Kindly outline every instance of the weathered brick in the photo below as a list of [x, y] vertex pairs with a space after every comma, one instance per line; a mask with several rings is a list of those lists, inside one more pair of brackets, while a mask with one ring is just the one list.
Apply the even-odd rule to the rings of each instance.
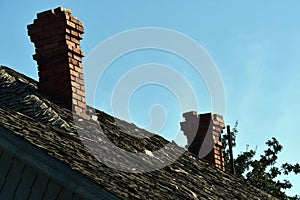
[[83, 109], [82, 108], [75, 105], [75, 108], [74, 106], [75, 113], [80, 114], [80, 116], [83, 112]]
[[71, 41], [75, 43], [76, 44], [80, 44], [80, 41], [78, 39], [71, 37]]
[[76, 31], [72, 30], [70, 31], [71, 35], [72, 35], [78, 38], [79, 37], [79, 33]]
[[75, 29], [76, 29], [76, 24], [68, 20], [66, 20], [66, 23], [70, 28]]
[[27, 26], [29, 35], [32, 42], [34, 42], [36, 49], [36, 54], [32, 57], [38, 62], [39, 76], [40, 81], [38, 85], [41, 92], [52, 98], [58, 102], [61, 102], [63, 106], [72, 109], [72, 98], [77, 99], [76, 104], [81, 103], [77, 109], [79, 113], [85, 113], [86, 106], [85, 103], [85, 96], [82, 66], [82, 58], [84, 55], [80, 48], [80, 39], [82, 39], [83, 25], [76, 17], [74, 17], [69, 9], [57, 8], [57, 9], [46, 11], [37, 15], [37, 19], [35, 19], [33, 24]]
[[81, 101], [78, 101], [78, 106], [82, 108], [83, 108], [87, 105]]
[[81, 90], [78, 90], [77, 92], [79, 95], [84, 97], [85, 96], [85, 92]]
[[78, 61], [81, 62], [82, 62], [82, 60], [81, 56], [77, 56], [76, 54], [73, 54], [73, 58]]
[[[198, 115], [196, 111], [193, 111], [182, 114], [186, 121], [180, 123], [181, 129], [187, 137], [188, 143], [188, 150], [196, 155], [199, 155], [199, 151], [204, 144], [205, 149], [212, 148], [210, 152], [204, 159], [205, 159], [212, 163], [217, 167], [224, 170], [224, 166], [223, 153], [221, 148], [222, 146], [221, 138], [221, 134], [223, 130], [222, 116], [218, 115], [215, 115], [211, 113], [202, 114]], [[203, 139], [206, 138], [206, 140]]]
[[84, 27], [80, 25], [76, 25], [76, 29], [81, 33], [84, 33]]
[[80, 84], [76, 82], [72, 81], [71, 80], [71, 85], [76, 88], [79, 89], [80, 89]]
[[79, 62], [78, 64], [78, 61], [70, 57], [67, 59], [69, 59], [69, 63], [74, 64], [72, 65], [78, 66]]

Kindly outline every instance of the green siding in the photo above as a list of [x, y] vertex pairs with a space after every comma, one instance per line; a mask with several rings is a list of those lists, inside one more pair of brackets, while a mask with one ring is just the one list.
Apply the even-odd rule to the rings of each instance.
[[0, 151], [0, 178], [1, 182], [0, 193], [0, 199], [11, 200], [48, 200], [52, 200], [59, 199], [64, 200], [83, 199], [77, 194], [54, 181], [45, 175], [39, 172], [30, 166], [25, 164], [11, 154], [7, 153], [3, 151]]
[[0, 174], [0, 194], [1, 192], [2, 191], [6, 181], [6, 178], [12, 165], [12, 163], [13, 155], [7, 153], [3, 153], [1, 154], [0, 163], [0, 169], [1, 167]]
[[34, 169], [29, 166], [26, 166], [22, 174], [21, 181], [17, 188], [15, 192], [15, 200], [22, 200], [27, 199], [31, 191], [31, 189], [35, 180], [36, 179], [38, 174]]
[[0, 195], [0, 199], [12, 199], [14, 196], [15, 191], [21, 179], [21, 175], [23, 170], [25, 166], [24, 164], [15, 158], [12, 161], [12, 165], [10, 169], [8, 175], [7, 173], [6, 181]]

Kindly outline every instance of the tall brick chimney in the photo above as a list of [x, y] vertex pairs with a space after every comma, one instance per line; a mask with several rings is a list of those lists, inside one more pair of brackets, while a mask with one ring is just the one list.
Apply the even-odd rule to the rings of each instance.
[[64, 107], [75, 111], [76, 114], [84, 116], [86, 111], [86, 104], [84, 82], [82, 64], [82, 58], [84, 55], [80, 48], [80, 41], [84, 32], [83, 23], [79, 21], [76, 17], [72, 15], [71, 10], [59, 7], [53, 10], [50, 10], [37, 14], [37, 19], [34, 20], [34, 23], [27, 26], [29, 35], [31, 40], [34, 44], [36, 53], [32, 58], [37, 61], [38, 66], [39, 84], [38, 83], [39, 91]]
[[200, 157], [204, 154], [204, 159], [214, 164], [214, 165], [222, 170], [225, 170], [224, 161], [224, 155], [222, 151], [221, 133], [225, 127], [222, 115], [219, 115], [210, 113], [202, 114], [198, 115], [196, 111], [192, 111], [183, 114], [185, 121], [180, 123], [181, 129], [184, 133], [187, 138], [188, 144], [188, 150], [192, 153]]

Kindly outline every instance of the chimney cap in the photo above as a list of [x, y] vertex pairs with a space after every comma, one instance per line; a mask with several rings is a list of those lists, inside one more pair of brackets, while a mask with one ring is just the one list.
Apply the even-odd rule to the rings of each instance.
[[67, 13], [72, 14], [71, 10], [66, 8], [60, 7], [56, 7], [58, 8], [48, 10], [38, 13], [37, 12], [37, 16], [38, 18], [43, 17], [47, 17], [51, 15], [56, 14], [60, 12], [64, 12]]
[[198, 115], [196, 111], [189, 111], [191, 112], [186, 112], [181, 115], [186, 119], [197, 117], [198, 117]]

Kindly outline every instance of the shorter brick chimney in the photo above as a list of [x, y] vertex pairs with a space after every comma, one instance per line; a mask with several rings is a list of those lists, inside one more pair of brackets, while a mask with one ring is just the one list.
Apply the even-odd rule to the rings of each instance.
[[214, 164], [214, 165], [222, 170], [225, 170], [224, 161], [224, 155], [222, 149], [222, 145], [221, 134], [225, 127], [222, 115], [219, 115], [210, 113], [202, 114], [198, 115], [196, 111], [193, 111], [182, 114], [186, 121], [180, 123], [181, 129], [184, 133], [187, 138], [188, 144], [188, 150], [192, 153], [200, 157], [202, 157], [206, 160]]
[[47, 96], [54, 101], [62, 106], [71, 110], [73, 109], [77, 115], [85, 116], [86, 108], [84, 81], [82, 65], [82, 58], [84, 55], [80, 48], [80, 41], [84, 32], [83, 23], [73, 16], [70, 10], [60, 7], [53, 10], [50, 10], [37, 14], [37, 19], [35, 19], [33, 24], [27, 26], [28, 30], [28, 34], [35, 47], [36, 54], [32, 58], [37, 61], [38, 67], [39, 83], [38, 85], [40, 92]]

